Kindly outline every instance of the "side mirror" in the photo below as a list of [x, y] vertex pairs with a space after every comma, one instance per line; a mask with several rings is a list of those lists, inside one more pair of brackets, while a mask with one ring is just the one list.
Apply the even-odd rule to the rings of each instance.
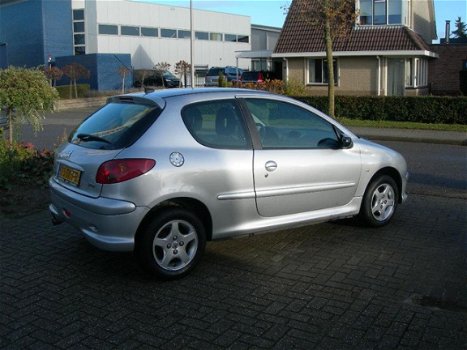
[[340, 140], [341, 142], [341, 146], [343, 149], [347, 149], [352, 148], [353, 144], [351, 137], [343, 135]]

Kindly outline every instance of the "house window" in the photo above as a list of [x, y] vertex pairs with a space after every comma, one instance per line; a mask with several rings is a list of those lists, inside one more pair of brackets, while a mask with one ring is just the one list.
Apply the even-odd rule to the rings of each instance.
[[388, 24], [402, 24], [402, 1], [398, 1], [390, 0], [388, 3]]
[[79, 21], [84, 20], [84, 9], [76, 9], [74, 10], [73, 11], [73, 20], [75, 21]]
[[183, 39], [190, 39], [191, 35], [191, 32], [187, 30], [178, 30], [178, 38]]
[[373, 18], [372, 13], [373, 15], [372, 5], [372, 1], [374, 0], [360, 0], [360, 13], [359, 11], [360, 17], [360, 24], [363, 25], [372, 24], [373, 22]]
[[140, 36], [140, 29], [139, 27], [131, 26], [121, 26], [120, 31], [121, 29], [121, 35], [130, 36]]
[[416, 79], [417, 87], [422, 87], [427, 86], [428, 80], [428, 63], [426, 59], [415, 59], [416, 61], [416, 73], [417, 81]]
[[210, 33], [210, 40], [213, 41], [222, 41], [222, 34], [220, 33]]
[[249, 36], [242, 35], [238, 35], [238, 42], [247, 43], [249, 43]]
[[[328, 84], [329, 80], [327, 66], [327, 59], [309, 59], [308, 64], [308, 83], [313, 84]], [[333, 60], [334, 64], [334, 84], [336, 85], [338, 80], [338, 76], [337, 61], [336, 59]]]
[[161, 28], [161, 37], [166, 38], [176, 38], [177, 36], [177, 31], [173, 29], [171, 29]]
[[207, 32], [197, 32], [199, 31], [195, 32], [195, 38], [198, 40], [209, 40], [209, 33]]
[[405, 83], [406, 87], [411, 87], [415, 88], [424, 87], [428, 85], [428, 60], [421, 58], [413, 58], [411, 59], [407, 59], [405, 65]]
[[406, 87], [413, 87], [414, 85], [413, 79], [414, 77], [413, 63], [413, 59], [406, 59], [405, 66], [405, 83]]
[[98, 28], [99, 32], [99, 34], [114, 35], [118, 35], [118, 26], [116, 25], [111, 25], [99, 24]]
[[85, 54], [85, 24], [84, 9], [76, 9], [72, 11], [73, 21], [73, 35], [74, 41], [73, 39], [74, 54], [76, 55]]
[[402, 0], [359, 0], [359, 25], [375, 25], [398, 24], [402, 24]]
[[141, 27], [141, 36], [152, 37], [157, 37], [158, 35], [158, 30], [157, 28], [145, 27]]
[[387, 24], [386, 0], [374, 0], [373, 7], [373, 15], [374, 13], [373, 23], [374, 25], [378, 25]]
[[236, 42], [237, 40], [237, 35], [233, 34], [225, 34], [224, 36], [224, 40], [227, 42]]

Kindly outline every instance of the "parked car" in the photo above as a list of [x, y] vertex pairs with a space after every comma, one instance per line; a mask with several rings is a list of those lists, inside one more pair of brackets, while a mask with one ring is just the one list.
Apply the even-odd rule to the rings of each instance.
[[243, 83], [258, 83], [263, 82], [266, 80], [272, 80], [276, 79], [276, 75], [272, 72], [268, 71], [244, 71], [241, 76], [240, 78], [240, 82]]
[[227, 81], [230, 82], [239, 78], [243, 72], [243, 70], [235, 67], [228, 66], [226, 67], [211, 67], [208, 71], [205, 78], [205, 86], [210, 87], [218, 86], [218, 82], [220, 73], [222, 73]]
[[[166, 71], [161, 74], [160, 73], [156, 73], [148, 77], [143, 80], [144, 86], [151, 87], [157, 87], [176, 88], [180, 87], [180, 79], [170, 72]], [[135, 81], [133, 85], [138, 88], [142, 86], [141, 81]]]
[[177, 278], [187, 273], [198, 263], [205, 248], [206, 241], [283, 229], [331, 220], [354, 217], [371, 226], [383, 226], [391, 221], [399, 204], [406, 200], [407, 167], [404, 158], [395, 151], [358, 137], [334, 120], [312, 107], [290, 98], [261, 91], [242, 89], [201, 88], [161, 90], [147, 94], [139, 93], [111, 97], [105, 106], [89, 116], [69, 135], [68, 140], [57, 149], [53, 173], [49, 181], [51, 192], [50, 212], [54, 223], [67, 222], [77, 228], [94, 246], [111, 251], [134, 251], [143, 266], [156, 275], [165, 278]]

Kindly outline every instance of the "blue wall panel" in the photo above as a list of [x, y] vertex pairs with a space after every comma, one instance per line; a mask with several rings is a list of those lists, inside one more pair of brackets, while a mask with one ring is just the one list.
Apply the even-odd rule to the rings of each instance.
[[24, 66], [31, 67], [46, 64], [49, 54], [53, 57], [73, 54], [72, 19], [71, 0], [27, 0], [25, 1], [16, 1], [8, 2], [0, 6], [0, 42], [5, 42], [8, 46], [8, 64], [16, 66]]
[[44, 53], [43, 62], [47, 62], [48, 55], [51, 55], [53, 60], [55, 57], [62, 56], [73, 55], [73, 40], [72, 17], [71, 0], [43, 0], [43, 23], [44, 33], [43, 37], [44, 43]]
[[[90, 72], [90, 78], [78, 81], [78, 83], [85, 83], [90, 84], [91, 89], [101, 91], [120, 90], [122, 85], [122, 78], [119, 73], [119, 67], [123, 66], [129, 68], [131, 67], [131, 58], [130, 54], [90, 54], [86, 55], [58, 57], [56, 57], [56, 66], [62, 68], [66, 65], [73, 63], [78, 63], [87, 68]], [[132, 86], [132, 74], [130, 73], [125, 80], [125, 88], [127, 89]], [[69, 84], [69, 79], [64, 77], [59, 82], [58, 80], [57, 85], [65, 85]]]
[[43, 59], [44, 55], [42, 17], [42, 3], [38, 0], [28, 0], [28, 1], [8, 3], [0, 6], [0, 42], [5, 42], [8, 46], [8, 64], [16, 66], [36, 66], [44, 63]]
[[3, 43], [0, 43], [0, 69], [5, 68], [8, 66], [7, 51], [7, 45]]

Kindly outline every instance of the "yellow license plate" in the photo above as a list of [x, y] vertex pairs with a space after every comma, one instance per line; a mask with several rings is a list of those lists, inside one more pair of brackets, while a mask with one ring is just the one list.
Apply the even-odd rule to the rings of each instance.
[[58, 177], [62, 180], [66, 182], [75, 186], [78, 186], [80, 181], [81, 171], [74, 169], [64, 165], [61, 165], [59, 171]]

